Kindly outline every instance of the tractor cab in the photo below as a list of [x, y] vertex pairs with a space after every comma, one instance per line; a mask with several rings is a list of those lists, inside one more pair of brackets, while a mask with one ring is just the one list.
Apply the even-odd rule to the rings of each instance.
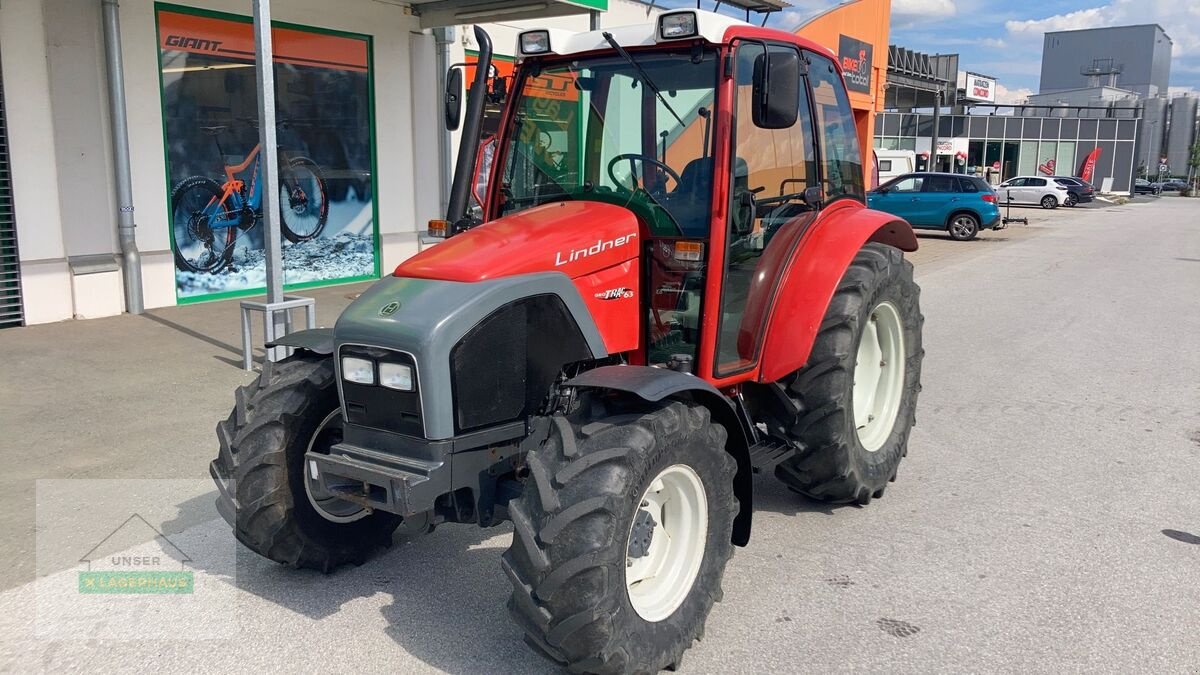
[[[656, 23], [583, 33], [535, 29], [518, 35], [519, 62], [494, 147], [486, 146], [486, 162], [469, 161], [459, 166], [488, 166], [487, 178], [474, 177], [479, 208], [450, 227], [440, 220], [429, 232], [453, 234], [520, 214], [567, 203], [601, 203], [626, 209], [637, 220], [637, 272], [629, 280], [584, 290], [605, 295], [604, 304], [640, 299], [638, 314], [619, 319], [640, 325], [638, 344], [621, 346], [632, 363], [670, 367], [717, 379], [746, 371], [757, 364], [766, 312], [747, 300], [779, 281], [787, 251], [824, 206], [840, 200], [864, 200], [864, 183], [857, 136], [843, 82], [828, 51], [794, 36], [759, 28], [721, 15], [689, 10], [663, 14]], [[586, 226], [582, 220], [559, 222], [543, 235], [553, 241], [573, 238], [565, 231]], [[711, 326], [711, 347], [702, 350], [704, 326]], [[537, 255], [535, 246], [502, 255]]]

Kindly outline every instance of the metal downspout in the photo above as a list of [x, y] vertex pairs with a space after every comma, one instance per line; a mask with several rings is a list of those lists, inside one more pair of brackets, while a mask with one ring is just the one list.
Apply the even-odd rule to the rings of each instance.
[[117, 0], [101, 0], [106, 61], [108, 99], [109, 103], [114, 169], [118, 207], [117, 229], [122, 258], [125, 309], [131, 314], [143, 314], [144, 308], [140, 255], [136, 243], [130, 164], [128, 127], [121, 47], [119, 9]]
[[[442, 111], [439, 106], [438, 124], [440, 128], [439, 163], [441, 174], [439, 185], [440, 213], [446, 213], [449, 205], [449, 191], [452, 180], [452, 142], [451, 133], [441, 126]], [[441, 100], [440, 93], [445, 91], [447, 74], [449, 67], [449, 52], [450, 46], [454, 39], [455, 27], [449, 26], [434, 28], [435, 45], [438, 95], [438, 100]]]

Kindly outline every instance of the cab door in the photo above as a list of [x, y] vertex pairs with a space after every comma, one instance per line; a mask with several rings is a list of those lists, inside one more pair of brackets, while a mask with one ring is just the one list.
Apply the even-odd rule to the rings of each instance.
[[[756, 60], [765, 50], [796, 50], [795, 46], [749, 42], [739, 45], [735, 58], [735, 116], [732, 137], [730, 215], [726, 233], [717, 326], [712, 370], [717, 383], [733, 383], [745, 378], [759, 366], [762, 343], [775, 291], [802, 236], [819, 216], [819, 209], [834, 201], [850, 198], [865, 204], [864, 173], [853, 114], [841, 79], [832, 60], [821, 54], [802, 50], [801, 57], [807, 71], [802, 74], [798, 117], [787, 129], [761, 129], [752, 122], [752, 76]], [[815, 190], [806, 194], [808, 188], [820, 188], [821, 199], [808, 202]]]
[[815, 207], [804, 200], [805, 189], [820, 186], [816, 148], [813, 142], [813, 119], [808, 88], [801, 83], [798, 115], [791, 128], [765, 129], [754, 124], [754, 76], [756, 61], [760, 66], [768, 53], [786, 52], [803, 59], [796, 46], [749, 41], [738, 43], [734, 57], [734, 122], [731, 137], [729, 216], [727, 220], [713, 370], [717, 379], [747, 372], [756, 366], [768, 301], [778, 280], [777, 265], [815, 216]]

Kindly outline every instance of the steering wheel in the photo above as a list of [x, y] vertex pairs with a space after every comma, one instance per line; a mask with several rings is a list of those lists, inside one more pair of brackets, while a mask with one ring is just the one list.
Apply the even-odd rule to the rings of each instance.
[[614, 184], [625, 187], [614, 173], [614, 168], [620, 161], [629, 161], [630, 174], [634, 184], [630, 191], [635, 191], [639, 188], [636, 167], [638, 161], [656, 166], [674, 180], [677, 186], [682, 183], [680, 176], [669, 166], [653, 157], [635, 153], [625, 153], [613, 157], [608, 164], [607, 171]]

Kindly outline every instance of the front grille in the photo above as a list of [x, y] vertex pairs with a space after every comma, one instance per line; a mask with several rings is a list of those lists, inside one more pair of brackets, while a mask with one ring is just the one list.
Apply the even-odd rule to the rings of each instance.
[[344, 413], [347, 423], [417, 437], [425, 437], [421, 411], [419, 374], [413, 358], [406, 353], [382, 348], [353, 345], [344, 345], [339, 349], [338, 374], [341, 378], [341, 357], [350, 356], [372, 360], [377, 374], [380, 363], [395, 363], [406, 364], [413, 368], [414, 392], [398, 391], [377, 385], [366, 385], [340, 380]]

